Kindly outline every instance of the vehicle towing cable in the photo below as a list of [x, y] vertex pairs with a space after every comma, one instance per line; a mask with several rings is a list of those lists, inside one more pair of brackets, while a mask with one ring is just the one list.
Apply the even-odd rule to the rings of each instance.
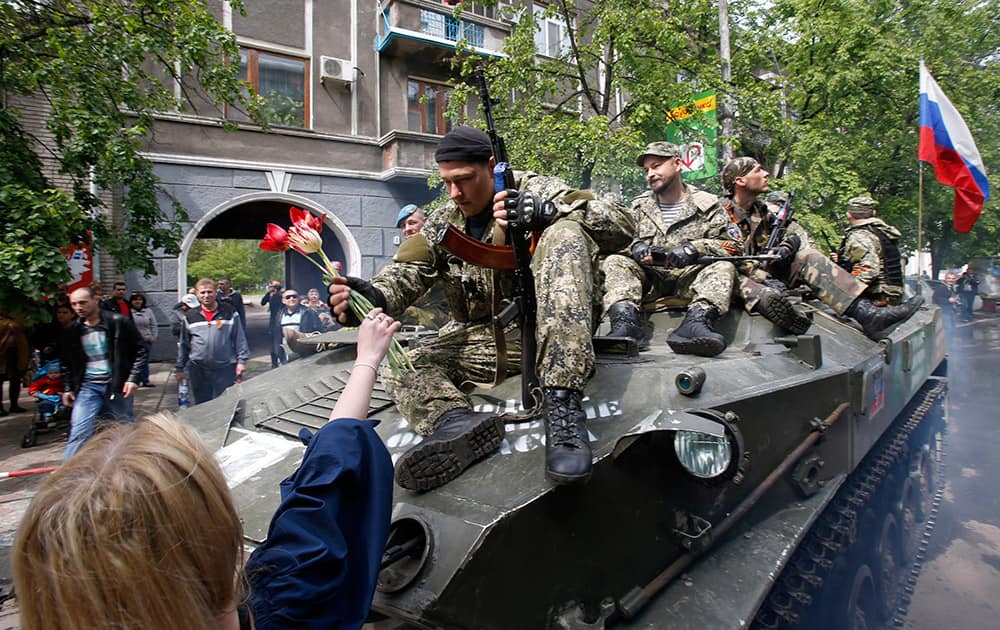
[[776, 468], [727, 516], [715, 527], [710, 539], [697, 549], [688, 551], [679, 557], [644, 587], [635, 587], [619, 600], [604, 621], [604, 627], [608, 627], [621, 620], [634, 618], [647, 603], [686, 569], [711, 546], [714, 541], [724, 536], [801, 457], [820, 440], [822, 436], [840, 417], [849, 407], [849, 403], [845, 402], [837, 406], [831, 414], [821, 421], [814, 422], [810, 432], [797, 448], [788, 454]]

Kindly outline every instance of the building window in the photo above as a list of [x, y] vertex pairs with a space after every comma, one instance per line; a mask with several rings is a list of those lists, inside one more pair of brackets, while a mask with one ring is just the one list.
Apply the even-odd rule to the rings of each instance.
[[557, 57], [570, 49], [569, 31], [566, 22], [561, 16], [545, 16], [546, 7], [534, 3], [533, 12], [537, 29], [534, 36], [536, 54], [552, 57]]
[[451, 123], [445, 119], [444, 115], [447, 110], [447, 102], [451, 88], [445, 85], [413, 79], [409, 79], [407, 87], [407, 117], [409, 130], [432, 134], [443, 135], [451, 130]]
[[483, 45], [483, 26], [476, 23], [458, 20], [450, 15], [446, 15], [432, 11], [421, 9], [421, 24], [420, 29], [422, 33], [448, 40], [453, 42], [463, 38], [471, 45], [479, 47]]
[[[303, 128], [307, 126], [309, 118], [308, 88], [309, 68], [309, 60], [247, 48], [240, 48], [240, 66], [241, 78], [249, 82], [256, 93], [266, 100], [265, 114], [271, 125]], [[231, 117], [243, 120], [247, 118], [241, 114]]]

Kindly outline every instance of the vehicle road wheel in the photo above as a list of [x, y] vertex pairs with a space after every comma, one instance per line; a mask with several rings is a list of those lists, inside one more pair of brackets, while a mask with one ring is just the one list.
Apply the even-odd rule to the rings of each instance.
[[871, 570], [868, 564], [862, 562], [856, 566], [850, 589], [849, 595], [843, 611], [845, 623], [841, 626], [849, 630], [871, 630], [878, 627], [877, 619], [878, 615], [876, 598], [875, 585]]
[[875, 552], [877, 572], [874, 576], [876, 596], [876, 600], [881, 621], [888, 623], [892, 618], [899, 606], [902, 593], [902, 582], [900, 573], [903, 568], [901, 561], [901, 544], [900, 531], [896, 517], [891, 513], [887, 513], [883, 521]]
[[900, 558], [901, 564], [905, 566], [912, 562], [919, 544], [921, 527], [923, 520], [920, 492], [920, 486], [912, 477], [905, 479], [899, 500], [899, 511], [900, 549], [901, 553]]

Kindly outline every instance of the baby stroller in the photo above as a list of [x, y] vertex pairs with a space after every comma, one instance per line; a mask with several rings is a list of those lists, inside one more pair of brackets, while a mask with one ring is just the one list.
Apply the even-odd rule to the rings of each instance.
[[21, 445], [24, 449], [35, 445], [39, 434], [66, 431], [70, 425], [71, 410], [62, 404], [61, 399], [62, 384], [60, 372], [60, 364], [58, 359], [53, 359], [45, 363], [35, 374], [29, 386], [29, 393], [37, 398], [35, 410], [29, 430], [24, 434]]

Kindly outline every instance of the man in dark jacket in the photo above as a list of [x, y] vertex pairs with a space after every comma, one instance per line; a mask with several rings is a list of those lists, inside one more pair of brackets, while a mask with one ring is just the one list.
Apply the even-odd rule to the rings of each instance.
[[126, 283], [122, 282], [115, 282], [113, 286], [113, 294], [107, 298], [99, 302], [100, 308], [113, 312], [121, 314], [127, 317], [131, 317], [130, 305], [127, 299], [128, 291]]
[[178, 383], [190, 377], [191, 389], [196, 404], [211, 400], [218, 396], [242, 374], [249, 356], [249, 352], [243, 327], [239, 321], [239, 316], [231, 304], [218, 302], [215, 283], [207, 278], [198, 281], [195, 287], [200, 306], [186, 311], [181, 332], [176, 369]]
[[275, 328], [275, 334], [278, 338], [274, 342], [279, 345], [286, 341], [292, 351], [301, 354], [310, 354], [315, 351], [315, 346], [301, 347], [296, 341], [304, 334], [323, 331], [324, 327], [315, 311], [302, 305], [300, 296], [295, 289], [287, 289], [282, 294], [282, 301], [285, 308], [279, 312]]
[[63, 404], [72, 407], [70, 435], [64, 458], [71, 458], [94, 433], [96, 417], [108, 413], [117, 421], [133, 421], [133, 396], [138, 387], [139, 376], [147, 364], [147, 354], [144, 342], [131, 319], [120, 314], [100, 308], [99, 301], [90, 288], [79, 288], [70, 295], [70, 305], [79, 318], [63, 329], [61, 341], [62, 360]]
[[962, 306], [962, 317], [963, 321], [974, 321], [974, 302], [975, 298], [979, 292], [979, 281], [976, 275], [972, 270], [968, 268], [958, 279], [955, 285], [956, 290]]
[[271, 360], [271, 367], [275, 368], [286, 363], [287, 359], [284, 349], [278, 340], [280, 336], [280, 324], [276, 321], [279, 319], [282, 306], [281, 292], [282, 286], [278, 280], [272, 280], [269, 284], [268, 291], [262, 296], [260, 304], [269, 306], [269, 316], [268, 335], [271, 340], [270, 356]]

